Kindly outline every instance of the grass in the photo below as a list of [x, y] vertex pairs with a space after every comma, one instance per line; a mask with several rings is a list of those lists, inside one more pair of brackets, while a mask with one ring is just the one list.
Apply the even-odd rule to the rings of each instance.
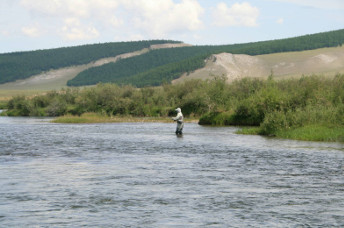
[[310, 126], [299, 127], [301, 128], [292, 129], [285, 131], [280, 131], [276, 133], [276, 136], [280, 138], [293, 139], [297, 140], [312, 141], [317, 141], [338, 142], [344, 142], [344, 127], [330, 127], [318, 125], [308, 125]]
[[[87, 124], [94, 123], [110, 123], [129, 122], [157, 122], [172, 123], [173, 121], [168, 117], [142, 117], [120, 116], [110, 116], [94, 113], [85, 113], [80, 116], [68, 115], [58, 117], [51, 122], [56, 123], [78, 124], [86, 123]], [[191, 119], [190, 119], [185, 122], [194, 122], [197, 120]]]
[[[344, 51], [344, 46], [340, 47], [320, 48], [319, 49], [309, 50], [294, 52], [286, 52], [261, 55], [255, 56], [259, 59], [264, 62], [269, 69], [273, 69], [273, 72], [276, 77], [276, 79], [281, 78], [298, 78], [303, 75], [320, 74], [324, 76], [332, 76], [338, 73], [343, 73], [344, 69], [343, 65], [338, 64], [335, 62], [343, 58], [341, 53]], [[326, 58], [330, 58], [330, 62], [326, 62]], [[332, 61], [331, 58], [337, 59], [336, 61]]]
[[42, 90], [19, 90], [3, 89], [0, 85], [0, 101], [7, 101], [11, 99], [12, 97], [17, 96], [33, 96], [43, 94], [47, 92], [48, 91]]
[[235, 133], [239, 134], [248, 135], [258, 135], [260, 131], [260, 128], [258, 127], [244, 127], [240, 129]]
[[7, 103], [7, 101], [3, 100], [0, 99], [0, 111], [2, 109], [6, 109]]
[[[331, 127], [319, 125], [309, 125], [293, 129], [278, 131], [275, 136], [278, 138], [307, 141], [312, 141], [335, 142], [344, 142], [344, 126], [338, 127]], [[235, 132], [239, 134], [256, 135], [260, 134], [260, 127], [245, 127]]]

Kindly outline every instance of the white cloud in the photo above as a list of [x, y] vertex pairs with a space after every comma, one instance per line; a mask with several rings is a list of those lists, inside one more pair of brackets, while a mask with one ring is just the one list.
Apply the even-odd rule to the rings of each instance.
[[40, 33], [39, 29], [35, 26], [29, 26], [25, 27], [22, 27], [21, 30], [24, 35], [34, 38], [39, 36], [40, 34]]
[[[119, 0], [68, 0], [21, 0], [20, 4], [24, 7], [29, 10], [34, 14], [39, 14], [49, 16], [62, 17], [69, 16], [77, 17], [81, 17], [85, 18], [93, 16], [94, 14], [101, 15], [107, 14], [108, 12], [117, 8]], [[94, 12], [100, 11], [100, 13], [96, 13]]]
[[133, 34], [129, 36], [129, 40], [134, 41], [140, 40], [144, 40], [144, 36], [141, 34]]
[[281, 24], [283, 24], [284, 23], [284, 19], [283, 18], [279, 18], [276, 22], [276, 23]]
[[7, 30], [1, 30], [0, 34], [1, 32], [1, 36], [7, 37], [10, 36], [11, 33]]
[[[33, 20], [38, 24], [44, 24], [45, 29], [49, 30], [49, 33], [56, 33], [56, 32], [66, 40], [80, 40], [91, 39], [99, 37], [100, 33], [96, 27], [105, 25], [113, 28], [121, 25], [123, 22], [114, 15], [119, 4], [120, 0], [72, 0], [74, 1], [66, 0], [21, 0], [20, 3], [23, 7], [31, 12]], [[54, 21], [55, 25], [50, 25], [44, 21], [47, 18]], [[56, 27], [61, 27], [57, 31]], [[28, 33], [31, 31], [25, 31]]]
[[110, 18], [109, 17], [108, 22], [114, 27], [119, 27], [123, 25], [124, 23], [124, 21], [114, 16]]
[[301, 0], [271, 0], [274, 1], [291, 3], [299, 5], [317, 8], [322, 9], [344, 9], [344, 1], [342, 0]]
[[65, 20], [65, 24], [60, 30], [60, 35], [66, 40], [72, 40], [70, 41], [79, 40], [84, 40], [96, 38], [100, 35], [97, 29], [92, 26], [85, 26], [80, 23], [79, 19], [75, 18], [68, 18], [66, 19]]
[[123, 2], [123, 6], [133, 15], [132, 22], [135, 27], [143, 31], [147, 34], [151, 34], [153, 37], [164, 36], [170, 33], [181, 31], [183, 32], [188, 31], [194, 31], [202, 28], [203, 24], [200, 18], [204, 11], [204, 10], [196, 0], [183, 0], [177, 3], [171, 0], [161, 0], [157, 1], [151, 0], [128, 0]]
[[240, 26], [253, 27], [258, 25], [257, 22], [258, 17], [260, 12], [258, 8], [251, 6], [251, 4], [246, 2], [233, 4], [231, 7], [228, 7], [226, 3], [222, 2], [219, 2], [213, 12], [213, 16], [214, 24], [217, 26], [223, 27], [232, 26]]
[[36, 13], [48, 15], [57, 15], [58, 13], [61, 9], [63, 5], [61, 1], [57, 1], [53, 0], [54, 1], [36, 0], [21, 0], [20, 4], [24, 7], [29, 10], [33, 13]]
[[[83, 32], [88, 31], [92, 27], [93, 32], [89, 37], [96, 37], [103, 31], [107, 33], [110, 29], [113, 33], [126, 32], [128, 36], [135, 34], [142, 34], [147, 38], [155, 38], [168, 37], [171, 33], [195, 31], [202, 28], [203, 24], [200, 18], [204, 11], [197, 0], [101, 0], [20, 0], [21, 6], [30, 11], [37, 23], [44, 23], [41, 17], [47, 17], [56, 21], [63, 28], [59, 31], [63, 36], [71, 38], [82, 37]], [[74, 23], [72, 27], [67, 23], [70, 18], [79, 19], [78, 23]], [[135, 31], [127, 29], [133, 27]]]

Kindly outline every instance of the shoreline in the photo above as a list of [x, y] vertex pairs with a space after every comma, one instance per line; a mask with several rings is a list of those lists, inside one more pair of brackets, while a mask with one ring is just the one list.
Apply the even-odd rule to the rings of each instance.
[[[298, 128], [281, 131], [274, 135], [269, 136], [274, 138], [285, 139], [315, 142], [331, 142], [344, 143], [344, 128], [342, 127], [331, 128], [329, 127], [318, 125], [311, 125]], [[67, 115], [55, 118], [50, 122], [60, 124], [85, 124], [108, 123], [175, 123], [170, 117], [143, 117], [121, 116], [107, 116], [95, 113], [86, 113], [80, 116]], [[259, 134], [259, 129], [260, 128], [256, 127], [238, 126], [242, 128], [235, 132], [238, 134], [257, 135], [262, 136], [264, 135]], [[200, 119], [194, 118], [186, 118], [184, 123], [198, 123]], [[230, 126], [228, 125], [206, 125], [209, 126]]]
[[[329, 127], [329, 126], [310, 124], [312, 125], [307, 125], [295, 128], [287, 129], [278, 131], [272, 135], [264, 135], [270, 137], [281, 139], [286, 139], [303, 141], [316, 142], [327, 142], [344, 143], [344, 127], [342, 126]], [[235, 133], [238, 134], [249, 135], [262, 135], [258, 133], [260, 131], [259, 127], [243, 127]]]
[[[245, 135], [254, 135], [261, 136], [270, 137], [278, 139], [282, 139], [315, 142], [323, 142], [344, 143], [344, 127], [339, 126], [335, 127], [331, 127], [320, 125], [309, 125], [297, 128], [277, 132], [273, 135], [263, 135], [259, 133], [259, 127], [249, 126], [218, 125], [207, 124], [203, 126], [226, 127], [240, 127], [235, 133]], [[47, 122], [59, 124], [88, 124], [111, 123], [169, 123], [173, 124], [175, 122], [169, 117], [143, 117], [121, 116], [107, 116], [95, 113], [86, 113], [80, 116], [68, 115], [57, 117]], [[187, 118], [183, 120], [186, 123], [199, 123], [199, 119], [195, 118]]]
[[[153, 122], [160, 123], [173, 123], [174, 121], [169, 117], [143, 117], [121, 116], [107, 116], [99, 114], [93, 113], [86, 113], [80, 116], [68, 115], [58, 117], [51, 121], [52, 123], [71, 124], [81, 124], [104, 123], [155, 123]], [[198, 123], [198, 119], [194, 118], [186, 118], [183, 122], [190, 123]]]

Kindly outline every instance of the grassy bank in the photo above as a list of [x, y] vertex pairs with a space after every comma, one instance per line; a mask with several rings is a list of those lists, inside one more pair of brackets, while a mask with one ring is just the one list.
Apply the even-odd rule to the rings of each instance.
[[[277, 131], [274, 135], [270, 135], [272, 136], [280, 138], [296, 140], [311, 141], [337, 142], [344, 142], [344, 126], [340, 127], [330, 127], [319, 125], [307, 125], [309, 126], [304, 126], [292, 129], [286, 129]], [[259, 127], [245, 127], [237, 131], [238, 134], [257, 135], [261, 135], [262, 133]]]
[[310, 141], [317, 141], [338, 142], [344, 142], [344, 127], [332, 127], [317, 125], [308, 125], [310, 126], [305, 126], [298, 128], [293, 129], [284, 131], [278, 131], [275, 135], [280, 138], [292, 139]]
[[[110, 116], [102, 114], [96, 113], [85, 113], [80, 116], [72, 115], [70, 114], [58, 117], [51, 122], [56, 123], [62, 123], [75, 124], [86, 123], [84, 124], [91, 123], [111, 123], [132, 122], [154, 122], [169, 123], [174, 122], [170, 119], [172, 118], [164, 117], [143, 117], [121, 116]], [[186, 122], [197, 122], [197, 120], [196, 119], [192, 119], [188, 118], [190, 119], [186, 119]]]
[[3, 86], [5, 85], [0, 85], [0, 101], [6, 102], [12, 99], [13, 97], [18, 96], [24, 96], [31, 97], [46, 93], [48, 91], [46, 90], [17, 90], [7, 89]]

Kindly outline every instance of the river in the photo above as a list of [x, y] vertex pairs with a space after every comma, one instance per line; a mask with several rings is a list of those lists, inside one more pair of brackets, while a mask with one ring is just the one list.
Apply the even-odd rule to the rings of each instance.
[[73, 125], [49, 123], [49, 119], [0, 117], [0, 227], [213, 227], [344, 227], [344, 144], [294, 141], [257, 136], [237, 135], [235, 127], [206, 127], [191, 123], [186, 123], [183, 137], [175, 137], [175, 123], [122, 123], [100, 124], [79, 124]]

